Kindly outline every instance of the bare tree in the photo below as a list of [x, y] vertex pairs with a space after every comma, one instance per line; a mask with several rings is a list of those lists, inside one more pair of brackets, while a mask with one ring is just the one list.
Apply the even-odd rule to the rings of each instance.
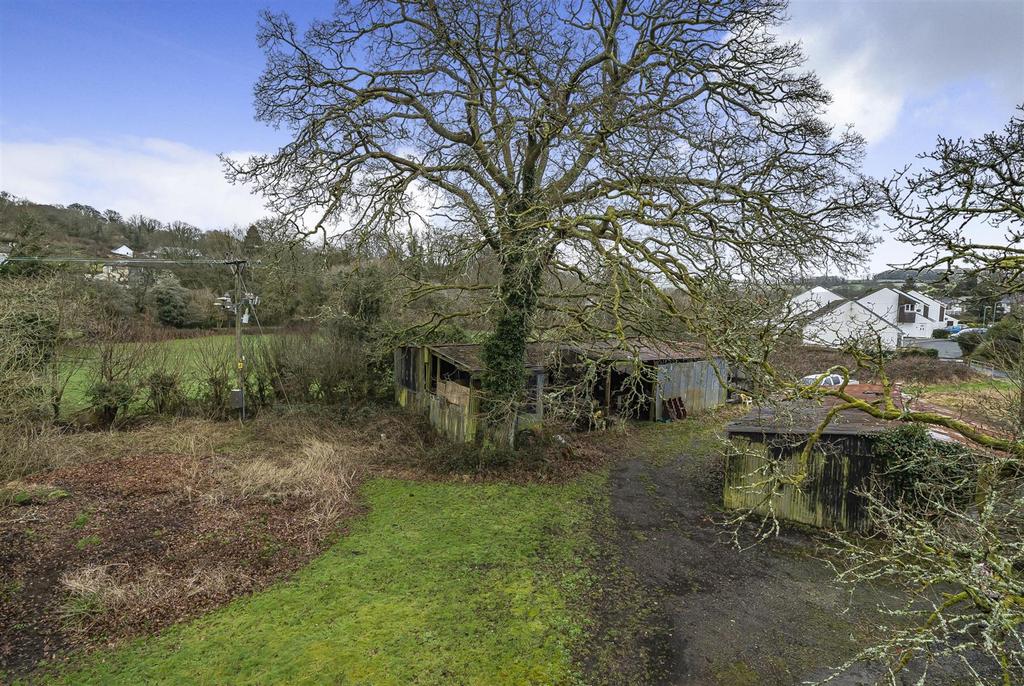
[[[836, 135], [817, 117], [830, 99], [814, 75], [800, 71], [802, 57], [797, 45], [778, 42], [770, 31], [785, 17], [783, 0], [482, 0], [376, 1], [340, 4], [332, 18], [314, 23], [303, 36], [287, 16], [264, 14], [259, 39], [267, 54], [267, 69], [255, 88], [258, 119], [290, 130], [294, 139], [275, 154], [226, 162], [231, 180], [253, 184], [302, 237], [320, 235], [325, 242], [335, 221], [351, 232], [387, 234], [414, 226], [426, 233], [449, 233], [465, 254], [493, 253], [500, 266], [490, 313], [494, 330], [485, 346], [486, 388], [495, 407], [514, 408], [524, 393], [522, 360], [540, 303], [545, 274], [606, 289], [600, 278], [629, 272], [630, 280], [662, 293], [669, 288], [693, 290], [705, 276], [787, 270], [834, 256], [847, 259], [865, 237], [860, 229], [871, 223], [866, 184], [856, 175], [863, 141], [849, 130]], [[315, 210], [317, 219], [309, 225], [301, 221]]]
[[[909, 167], [889, 179], [884, 186], [887, 210], [895, 220], [900, 239], [918, 248], [919, 252], [910, 266], [923, 269], [941, 267], [1002, 277], [1007, 290], [1024, 290], [1024, 118], [1019, 114], [1011, 118], [1002, 132], [990, 132], [978, 138], [966, 140], [940, 137], [934, 150], [918, 156], [927, 166], [921, 171], [911, 172]], [[977, 239], [978, 229], [987, 225], [1002, 233], [1002, 240], [982, 241]], [[1024, 114], [1024, 104], [1018, 108]]]

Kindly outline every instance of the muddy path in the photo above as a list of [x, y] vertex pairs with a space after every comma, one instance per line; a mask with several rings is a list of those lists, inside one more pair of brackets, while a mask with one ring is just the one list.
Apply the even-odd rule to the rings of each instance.
[[[777, 539], [741, 550], [732, 540], [719, 506], [721, 489], [716, 444], [711, 438], [716, 427], [703, 427], [671, 437], [672, 444], [653, 451], [642, 447], [620, 461], [610, 471], [607, 521], [600, 528], [604, 552], [598, 564], [605, 592], [594, 613], [596, 617], [595, 638], [588, 660], [590, 683], [700, 685], [796, 684], [823, 679], [858, 652], [878, 632], [880, 604], [891, 606], [899, 600], [894, 593], [875, 589], [851, 589], [833, 582], [833, 574], [813, 536], [799, 530], [785, 530]], [[884, 673], [880, 666], [858, 664], [829, 683], [847, 686], [875, 683]], [[900, 678], [910, 684], [920, 673], [912, 668]], [[949, 680], [934, 683], [962, 683], [952, 673]]]

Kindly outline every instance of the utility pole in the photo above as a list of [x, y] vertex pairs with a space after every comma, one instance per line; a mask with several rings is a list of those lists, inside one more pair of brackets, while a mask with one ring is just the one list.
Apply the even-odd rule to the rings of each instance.
[[[244, 421], [246, 415], [244, 382], [245, 362], [242, 344], [242, 321], [244, 308], [249, 302], [243, 290], [243, 270], [249, 261], [245, 259], [227, 259], [223, 260], [203, 259], [118, 258], [94, 258], [75, 256], [16, 256], [4, 258], [0, 263], [15, 262], [102, 265], [109, 265], [117, 267], [168, 268], [184, 265], [228, 266], [232, 269], [235, 279], [234, 311], [235, 315], [235, 345], [237, 390], [233, 390], [231, 401], [240, 411], [240, 418]], [[230, 310], [231, 305], [226, 297], [217, 299], [224, 308]], [[258, 298], [252, 302], [258, 305]]]
[[244, 422], [246, 417], [245, 396], [245, 361], [242, 343], [242, 320], [244, 305], [244, 299], [242, 274], [246, 261], [241, 260], [230, 261], [235, 277], [235, 342], [236, 364], [237, 403], [240, 411], [240, 420]]

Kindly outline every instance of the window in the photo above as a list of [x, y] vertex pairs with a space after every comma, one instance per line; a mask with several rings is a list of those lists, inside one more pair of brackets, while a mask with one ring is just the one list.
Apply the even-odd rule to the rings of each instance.
[[903, 305], [904, 312], [914, 312], [915, 308], [914, 304], [912, 304], [908, 303]]

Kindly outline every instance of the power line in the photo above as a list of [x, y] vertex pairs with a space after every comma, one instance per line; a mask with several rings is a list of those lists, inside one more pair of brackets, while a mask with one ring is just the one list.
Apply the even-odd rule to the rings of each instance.
[[106, 258], [64, 257], [42, 256], [14, 256], [4, 258], [0, 263], [9, 262], [79, 263], [97, 264], [118, 266], [177, 265], [235, 265], [249, 263], [244, 259], [226, 259], [222, 260], [202, 259], [190, 259], [126, 258], [122, 259]]

